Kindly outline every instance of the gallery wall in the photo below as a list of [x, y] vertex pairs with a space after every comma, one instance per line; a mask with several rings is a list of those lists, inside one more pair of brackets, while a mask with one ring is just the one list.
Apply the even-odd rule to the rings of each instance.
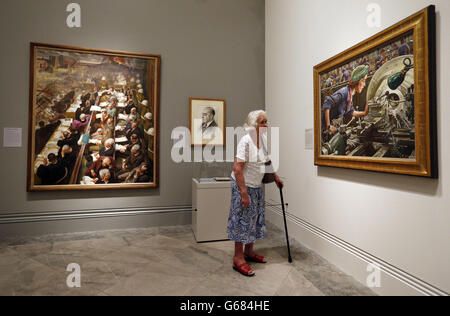
[[[189, 97], [215, 98], [226, 99], [227, 105], [226, 114], [227, 126], [242, 126], [248, 112], [264, 106], [264, 43], [265, 21], [263, 0], [137, 0], [123, 1], [115, 0], [41, 1], [7, 0], [1, 2], [0, 30], [2, 42], [0, 82], [0, 136], [3, 140], [3, 127], [18, 127], [23, 129], [23, 146], [19, 148], [0, 148], [0, 169], [3, 179], [0, 183], [0, 215], [20, 213], [74, 211], [120, 208], [131, 210], [138, 208], [191, 206], [191, 180], [194, 172], [201, 168], [192, 163], [176, 164], [171, 160], [171, 131], [178, 126], [189, 126]], [[153, 190], [68, 192], [26, 193], [27, 165], [29, 74], [29, 42], [36, 42], [161, 55], [162, 61], [160, 117], [160, 158], [159, 189]], [[81, 5], [81, 28], [69, 28], [66, 24], [66, 7], [71, 1]]]
[[[450, 187], [449, 183], [450, 169], [446, 163], [450, 154], [450, 133], [447, 122], [450, 116], [449, 103], [449, 60], [450, 40], [446, 31], [450, 29], [450, 2], [446, 0], [435, 1], [415, 0], [388, 1], [348, 0], [320, 0], [316, 1], [296, 0], [272, 0], [266, 2], [266, 106], [272, 125], [281, 127], [280, 173], [286, 180], [285, 198], [289, 204], [291, 234], [300, 241], [364, 283], [369, 273], [366, 269], [370, 258], [381, 264], [383, 271], [381, 287], [373, 289], [380, 294], [430, 294], [420, 288], [429, 288], [433, 294], [450, 291], [450, 275], [447, 270], [450, 265]], [[405, 176], [319, 167], [314, 167], [314, 151], [305, 147], [305, 130], [313, 128], [313, 67], [431, 4], [435, 4], [437, 12], [437, 91], [439, 166], [439, 181]], [[369, 15], [366, 7], [371, 3], [379, 4], [381, 9], [381, 27], [369, 27], [366, 21]], [[268, 200], [279, 201], [279, 194], [271, 188], [267, 193]]]

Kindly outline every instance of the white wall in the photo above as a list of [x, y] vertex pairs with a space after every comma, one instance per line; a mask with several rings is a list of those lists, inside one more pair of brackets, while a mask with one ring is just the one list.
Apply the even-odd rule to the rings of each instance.
[[[281, 126], [281, 160], [280, 175], [287, 177], [285, 198], [289, 204], [289, 212], [296, 217], [404, 271], [410, 275], [448, 293], [450, 289], [450, 184], [450, 169], [446, 163], [450, 154], [450, 130], [446, 127], [449, 116], [449, 58], [450, 0], [399, 0], [395, 1], [379, 0], [266, 0], [266, 104], [271, 126]], [[435, 3], [437, 14], [437, 61], [439, 180], [320, 167], [314, 167], [314, 154], [312, 150], [305, 150], [305, 129], [313, 128], [313, 67], [318, 64], [422, 9]], [[368, 14], [365, 7], [372, 2], [380, 4], [382, 11], [382, 26], [378, 28], [369, 28], [366, 22]], [[268, 190], [267, 199], [279, 200], [277, 192]], [[343, 269], [356, 276], [366, 275], [347, 266]], [[314, 249], [325, 257], [334, 258], [324, 249]], [[291, 224], [292, 234], [301, 227]], [[380, 289], [379, 293], [393, 293], [387, 289]]]

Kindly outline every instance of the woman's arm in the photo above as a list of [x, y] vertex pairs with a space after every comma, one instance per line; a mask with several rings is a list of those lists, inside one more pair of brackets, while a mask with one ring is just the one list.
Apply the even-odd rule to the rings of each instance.
[[236, 159], [233, 168], [234, 173], [236, 180], [236, 182], [239, 188], [241, 194], [242, 204], [245, 208], [249, 207], [250, 203], [250, 199], [248, 194], [244, 176], [243, 174], [243, 170], [245, 166], [245, 162], [241, 162]]
[[354, 111], [353, 113], [353, 117], [358, 118], [364, 117], [368, 115], [369, 111], [369, 102], [371, 101], [369, 101], [366, 103], [365, 110], [364, 112], [358, 111]]
[[283, 188], [284, 186], [284, 181], [281, 180], [277, 174], [276, 172], [275, 174], [275, 180], [276, 184], [279, 188]]
[[337, 130], [336, 129], [332, 124], [331, 126], [330, 115], [330, 111], [331, 110], [327, 109], [324, 111], [325, 117], [326, 129], [330, 128], [330, 129], [333, 134], [336, 133]]

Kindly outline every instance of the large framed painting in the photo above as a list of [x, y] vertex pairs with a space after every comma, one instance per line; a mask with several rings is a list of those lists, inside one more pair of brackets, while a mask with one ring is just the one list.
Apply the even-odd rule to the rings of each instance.
[[434, 178], [438, 175], [437, 164], [435, 42], [435, 6], [430, 6], [393, 26], [336, 56], [314, 67], [315, 165], [366, 170]]
[[119, 52], [35, 43], [31, 43], [30, 68], [29, 140], [28, 167], [28, 191], [154, 188], [158, 185], [158, 164], [160, 67], [161, 61], [159, 55]]
[[225, 146], [225, 137], [226, 133], [225, 129], [226, 125], [226, 101], [222, 99], [216, 99], [194, 98], [190, 97], [190, 120], [191, 142], [191, 146]]

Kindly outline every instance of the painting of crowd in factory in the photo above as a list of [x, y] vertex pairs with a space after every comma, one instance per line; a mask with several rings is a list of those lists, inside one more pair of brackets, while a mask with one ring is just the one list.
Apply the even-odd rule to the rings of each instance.
[[150, 187], [156, 187], [157, 145], [157, 121], [159, 81], [159, 56], [146, 55], [132, 56], [79, 49], [64, 49], [60, 47], [50, 47], [34, 45], [32, 80], [33, 90], [30, 118], [30, 123], [32, 131], [30, 149], [31, 160], [29, 179], [29, 190], [49, 189], [48, 190]]
[[358, 56], [320, 74], [321, 120], [321, 155], [329, 156], [416, 159], [415, 136], [414, 71], [414, 34], [410, 31], [363, 54]]

